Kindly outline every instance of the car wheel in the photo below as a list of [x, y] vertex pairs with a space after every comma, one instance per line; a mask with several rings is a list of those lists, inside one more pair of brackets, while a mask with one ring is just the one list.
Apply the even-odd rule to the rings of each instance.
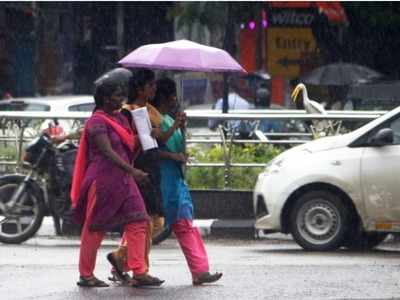
[[349, 218], [344, 204], [340, 198], [328, 191], [321, 190], [319, 191], [311, 191], [304, 194], [295, 202], [290, 214], [290, 226], [293, 237], [298, 244], [303, 248], [307, 250], [318, 251], [334, 250], [340, 247], [344, 239]]

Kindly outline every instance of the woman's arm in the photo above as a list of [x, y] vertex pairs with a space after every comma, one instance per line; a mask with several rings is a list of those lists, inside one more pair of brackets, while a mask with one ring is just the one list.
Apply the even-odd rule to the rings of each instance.
[[177, 129], [183, 125], [183, 124], [186, 120], [186, 115], [183, 113], [178, 113], [174, 122], [172, 126], [168, 128], [167, 132], [162, 132], [160, 128], [153, 128], [152, 132], [152, 136], [156, 138], [160, 141], [161, 144], [165, 144], [172, 135], [176, 129]]
[[179, 121], [177, 120], [176, 119], [174, 123], [171, 127], [170, 126], [166, 132], [162, 132], [160, 128], [158, 127], [153, 128], [151, 133], [153, 137], [157, 139], [161, 144], [165, 144], [179, 126]]
[[167, 151], [159, 150], [159, 154], [162, 160], [163, 159], [167, 159], [177, 161], [182, 163], [186, 163], [187, 161], [187, 156], [183, 153], [176, 153]]
[[106, 157], [110, 159], [113, 163], [126, 172], [132, 176], [139, 182], [150, 180], [148, 178], [148, 174], [140, 170], [133, 167], [129, 164], [124, 161], [112, 148], [110, 142], [108, 138], [105, 134], [99, 134], [94, 137], [94, 140], [101, 153]]

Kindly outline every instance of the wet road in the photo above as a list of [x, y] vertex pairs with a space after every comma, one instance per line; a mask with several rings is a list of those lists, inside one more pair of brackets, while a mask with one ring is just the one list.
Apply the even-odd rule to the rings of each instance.
[[[400, 298], [400, 249], [386, 244], [378, 250], [363, 253], [359, 252], [338, 251], [329, 253], [305, 252], [290, 241], [263, 240], [253, 241], [225, 240], [206, 240], [212, 270], [224, 272], [224, 277], [217, 284], [201, 287], [193, 287], [184, 259], [174, 239], [153, 248], [152, 255], [152, 273], [166, 280], [162, 288], [146, 289], [112, 286], [108, 288], [86, 289], [77, 287], [75, 283], [78, 278], [77, 271], [77, 263], [79, 240], [69, 239], [38, 237], [20, 246], [0, 244], [0, 299], [163, 299], [342, 299], [387, 299]], [[99, 253], [96, 275], [102, 279], [106, 279], [109, 269], [105, 256], [118, 242], [114, 239], [107, 239]]]

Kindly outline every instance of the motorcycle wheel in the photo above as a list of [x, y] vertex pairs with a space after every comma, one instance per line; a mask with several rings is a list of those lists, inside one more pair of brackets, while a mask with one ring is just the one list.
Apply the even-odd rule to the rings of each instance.
[[1, 181], [0, 186], [0, 242], [11, 244], [19, 244], [31, 238], [39, 229], [42, 223], [45, 213], [45, 206], [43, 201], [36, 195], [34, 191], [30, 190], [28, 186], [22, 196], [21, 203], [13, 212], [6, 216], [3, 209], [4, 205], [9, 201], [14, 192], [18, 187], [22, 180], [9, 178]]

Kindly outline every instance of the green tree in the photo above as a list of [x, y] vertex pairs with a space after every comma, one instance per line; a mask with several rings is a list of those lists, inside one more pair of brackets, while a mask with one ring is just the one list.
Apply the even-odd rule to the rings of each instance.
[[177, 26], [180, 29], [187, 25], [189, 31], [189, 38], [191, 38], [193, 28], [197, 23], [203, 26], [203, 30], [206, 29], [213, 35], [220, 35], [220, 40], [216, 41], [212, 39], [212, 46], [221, 47], [234, 56], [236, 55], [236, 34], [240, 28], [240, 24], [251, 19], [256, 19], [260, 20], [261, 11], [265, 6], [264, 2], [178, 2], [170, 11], [170, 17], [178, 17]]
[[400, 75], [400, 61], [399, 57], [400, 39], [394, 38], [400, 34], [400, 2], [352, 2], [342, 2], [350, 24], [345, 35], [344, 47], [345, 60], [354, 62], [369, 66], [391, 77], [398, 78]]

